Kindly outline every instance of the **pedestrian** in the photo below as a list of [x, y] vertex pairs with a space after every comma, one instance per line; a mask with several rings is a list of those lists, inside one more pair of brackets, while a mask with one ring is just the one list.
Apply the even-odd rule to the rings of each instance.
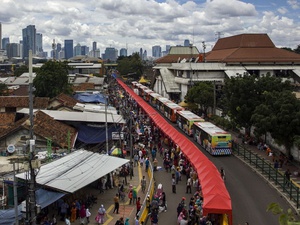
[[63, 202], [61, 205], [60, 211], [61, 209], [61, 221], [65, 221], [66, 215], [67, 215], [67, 211], [69, 207], [68, 203], [67, 202]]
[[88, 207], [86, 209], [86, 215], [87, 225], [90, 221], [89, 218], [91, 215], [91, 213]]
[[103, 204], [102, 204], [98, 210], [98, 211], [97, 215], [95, 219], [98, 224], [104, 224], [105, 220], [106, 211]]
[[140, 225], [139, 220], [139, 215], [136, 215], [135, 220], [135, 224], [133, 225]]
[[175, 176], [173, 173], [172, 178], [172, 193], [175, 193], [176, 195], [176, 183]]
[[65, 224], [67, 225], [71, 225], [70, 219], [68, 215], [65, 219]]
[[149, 165], [150, 163], [149, 158], [146, 158], [145, 163], [145, 171], [148, 172]]
[[146, 180], [144, 175], [143, 178], [141, 180], [141, 188], [143, 193], [145, 193], [146, 185]]
[[134, 186], [132, 191], [133, 197], [133, 204], [136, 204], [137, 198], [137, 190], [135, 186]]
[[75, 204], [73, 204], [71, 208], [71, 217], [70, 222], [75, 222], [76, 218], [77, 209], [76, 208]]
[[55, 214], [53, 214], [52, 219], [52, 225], [56, 225], [57, 224], [57, 220]]
[[115, 213], [118, 214], [119, 214], [119, 198], [117, 193], [116, 196], [114, 198], [114, 208], [113, 213], [117, 212]]
[[122, 216], [120, 219], [116, 221], [115, 225], [124, 225], [124, 220]]
[[162, 206], [164, 207], [164, 212], [168, 211], [167, 210], [167, 205], [166, 196], [165, 192], [162, 192], [161, 198], [162, 202]]
[[284, 176], [285, 174], [285, 183], [288, 187], [290, 182], [290, 177], [291, 173], [289, 169], [286, 170]]
[[133, 203], [132, 202], [133, 194], [132, 192], [134, 191], [130, 190], [128, 193], [128, 197], [130, 201], [129, 204]]
[[187, 180], [186, 187], [186, 193], [191, 193], [192, 180], [190, 176]]
[[134, 156], [134, 166], [135, 168], [138, 164], [139, 159], [139, 155], [136, 153]]
[[136, 210], [137, 208], [136, 216], [138, 214], [141, 208], [140, 197], [138, 197], [136, 203]]
[[144, 159], [143, 155], [141, 158], [140, 156], [140, 161], [139, 162], [141, 167], [143, 167]]
[[80, 211], [80, 223], [81, 225], [85, 225], [86, 221], [85, 223], [86, 219], [86, 210], [85, 205], [82, 205]]
[[129, 225], [129, 220], [128, 216], [125, 220], [125, 224], [123, 225]]
[[155, 158], [153, 162], [153, 170], [156, 171], [157, 171], [158, 162], [159, 161]]

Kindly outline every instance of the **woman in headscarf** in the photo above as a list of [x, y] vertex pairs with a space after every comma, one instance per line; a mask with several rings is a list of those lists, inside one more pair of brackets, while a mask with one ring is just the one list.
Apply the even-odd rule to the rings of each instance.
[[105, 220], [105, 217], [106, 211], [103, 205], [102, 204], [98, 210], [98, 214], [96, 218], [96, 220], [98, 223], [99, 224], [104, 224]]

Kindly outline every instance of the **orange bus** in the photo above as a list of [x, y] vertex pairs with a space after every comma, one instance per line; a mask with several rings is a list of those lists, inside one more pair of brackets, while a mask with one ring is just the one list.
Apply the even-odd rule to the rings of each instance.
[[175, 123], [176, 121], [177, 115], [177, 111], [181, 111], [185, 109], [184, 108], [175, 103], [171, 102], [166, 102], [164, 105], [164, 113], [165, 117], [166, 117], [171, 121]]

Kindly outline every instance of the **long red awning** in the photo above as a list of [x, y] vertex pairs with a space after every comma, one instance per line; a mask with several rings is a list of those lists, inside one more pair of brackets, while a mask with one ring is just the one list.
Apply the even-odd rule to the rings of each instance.
[[186, 156], [196, 170], [201, 184], [204, 202], [203, 203], [203, 216], [211, 213], [223, 214], [227, 214], [229, 217], [229, 223], [232, 224], [232, 210], [231, 199], [229, 194], [217, 168], [198, 148], [193, 142], [189, 140], [186, 136], [179, 132], [171, 125], [154, 109], [131, 89], [125, 84], [121, 80], [117, 79], [118, 82], [124, 89], [139, 105], [149, 116], [156, 125], [160, 128], [163, 133], [173, 140], [173, 142], [179, 146], [181, 150]]

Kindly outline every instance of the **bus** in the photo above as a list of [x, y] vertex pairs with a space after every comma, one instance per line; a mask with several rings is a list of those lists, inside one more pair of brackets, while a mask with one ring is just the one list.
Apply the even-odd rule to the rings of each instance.
[[164, 112], [165, 117], [166, 117], [171, 121], [175, 123], [176, 121], [177, 115], [177, 111], [181, 111], [185, 109], [184, 108], [175, 103], [171, 102], [166, 102], [164, 105]]
[[172, 101], [171, 101], [167, 98], [160, 96], [162, 97], [158, 97], [157, 100], [157, 108], [164, 116], [165, 114], [165, 109], [164, 107], [165, 103], [172, 103]]
[[232, 153], [232, 139], [231, 134], [227, 132], [213, 124], [209, 122], [195, 122], [193, 125], [193, 130], [194, 140], [198, 143], [207, 151], [212, 155], [231, 155]]
[[163, 97], [159, 94], [154, 92], [149, 94], [150, 100], [149, 102], [151, 106], [152, 105], [154, 108], [158, 108], [157, 107], [158, 98]]
[[194, 122], [203, 122], [204, 120], [203, 118], [197, 115], [190, 111], [185, 110], [183, 111], [177, 111], [177, 117], [176, 122], [179, 128], [183, 130], [187, 135], [192, 136], [193, 132], [192, 126]]
[[144, 91], [143, 97], [145, 101], [149, 102], [150, 100], [150, 94], [153, 93], [155, 93], [150, 89], [146, 89], [142, 90]]

